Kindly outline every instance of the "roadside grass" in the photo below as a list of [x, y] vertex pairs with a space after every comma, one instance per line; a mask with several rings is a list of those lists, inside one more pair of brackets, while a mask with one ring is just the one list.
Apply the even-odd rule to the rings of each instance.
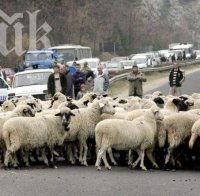
[[[108, 92], [110, 96], [113, 96], [120, 95], [121, 92], [123, 94], [126, 90], [128, 93], [128, 81], [126, 79], [122, 79], [122, 80], [117, 81], [111, 84], [109, 88], [109, 90]], [[168, 71], [157, 72], [153, 72], [145, 73], [146, 77], [147, 77], [147, 81], [149, 82], [163, 78], [168, 77], [169, 73], [169, 69]], [[188, 71], [190, 71], [200, 68], [200, 64], [195, 64], [197, 65], [192, 65], [184, 67], [183, 68], [187, 74]]]

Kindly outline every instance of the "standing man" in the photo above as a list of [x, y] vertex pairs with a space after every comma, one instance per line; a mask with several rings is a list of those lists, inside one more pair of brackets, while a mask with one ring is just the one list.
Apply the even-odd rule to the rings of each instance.
[[127, 77], [127, 79], [129, 82], [129, 96], [137, 96], [141, 98], [142, 98], [143, 94], [143, 82], [146, 82], [146, 78], [144, 74], [143, 72], [142, 74], [142, 72], [138, 70], [138, 67], [136, 62], [134, 62], [134, 65], [132, 67], [132, 72], [129, 73]]
[[184, 70], [180, 69], [180, 66], [178, 62], [174, 62], [173, 65], [173, 67], [171, 71], [170, 70], [169, 78], [170, 90], [169, 94], [175, 96], [180, 96], [181, 94], [181, 87], [185, 79], [185, 74]]
[[102, 65], [98, 65], [97, 70], [97, 74], [95, 78], [94, 79], [94, 85], [93, 92], [97, 94], [98, 95], [105, 95], [109, 94], [107, 92], [109, 85], [109, 78], [107, 74], [103, 72], [103, 67]]
[[48, 93], [49, 97], [52, 97], [56, 92], [60, 92], [64, 94], [65, 94], [66, 90], [66, 78], [64, 74], [62, 73], [60, 73], [60, 67], [56, 62], [53, 67], [54, 73], [50, 74], [50, 76], [49, 76], [47, 85], [48, 89]]
[[81, 66], [80, 64], [76, 64], [76, 72], [73, 76], [74, 86], [74, 90], [75, 98], [76, 98], [78, 93], [80, 90], [80, 88], [81, 84], [85, 84], [86, 82], [86, 77], [85, 72], [84, 74], [81, 70]]
[[64, 75], [65, 73], [66, 79], [66, 91], [65, 95], [71, 97], [71, 98], [75, 97], [73, 95], [73, 77], [71, 73], [70, 72], [69, 67], [66, 63], [66, 65], [62, 67], [61, 71]]
[[86, 90], [88, 91], [92, 91], [93, 89], [94, 77], [95, 77], [93, 72], [88, 65], [88, 63], [86, 62], [84, 62], [83, 68], [80, 70], [85, 73], [86, 77]]

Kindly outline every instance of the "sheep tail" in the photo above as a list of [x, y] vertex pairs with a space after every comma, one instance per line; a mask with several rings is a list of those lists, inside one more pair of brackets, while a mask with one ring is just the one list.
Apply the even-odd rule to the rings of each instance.
[[96, 150], [100, 149], [102, 141], [102, 136], [104, 135], [98, 132], [95, 133], [96, 149], [98, 149]]
[[192, 149], [196, 140], [198, 136], [196, 133], [192, 133], [189, 143], [189, 148]]
[[11, 145], [10, 134], [10, 132], [8, 131], [3, 131], [3, 136], [6, 146], [7, 149], [9, 149]]

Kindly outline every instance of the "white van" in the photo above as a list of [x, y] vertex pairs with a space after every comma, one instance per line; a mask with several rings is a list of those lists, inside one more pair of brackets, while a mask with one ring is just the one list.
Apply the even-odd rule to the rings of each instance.
[[34, 70], [29, 70], [21, 72], [16, 73], [14, 76], [12, 84], [12, 88], [9, 90], [8, 91], [8, 99], [15, 97], [18, 97], [31, 95], [42, 100], [46, 100], [48, 98], [47, 91], [47, 84], [48, 78], [51, 73], [53, 73], [53, 69], [32, 69]]

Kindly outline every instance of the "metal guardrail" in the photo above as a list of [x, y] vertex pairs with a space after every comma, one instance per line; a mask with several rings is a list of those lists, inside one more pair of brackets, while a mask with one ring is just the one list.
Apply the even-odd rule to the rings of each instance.
[[[141, 68], [142, 72], [146, 73], [147, 72], [157, 72], [169, 70], [172, 68], [172, 65], [168, 65], [166, 66], [158, 67], [150, 68], [146, 68], [142, 69]], [[120, 74], [113, 77], [109, 80], [110, 84], [111, 84], [115, 82], [126, 78], [128, 74], [128, 72], [126, 73]], [[200, 64], [200, 60], [194, 60], [194, 61], [179, 63], [182, 67], [188, 66], [191, 65]], [[129, 70], [128, 70], [126, 71], [131, 71]]]

